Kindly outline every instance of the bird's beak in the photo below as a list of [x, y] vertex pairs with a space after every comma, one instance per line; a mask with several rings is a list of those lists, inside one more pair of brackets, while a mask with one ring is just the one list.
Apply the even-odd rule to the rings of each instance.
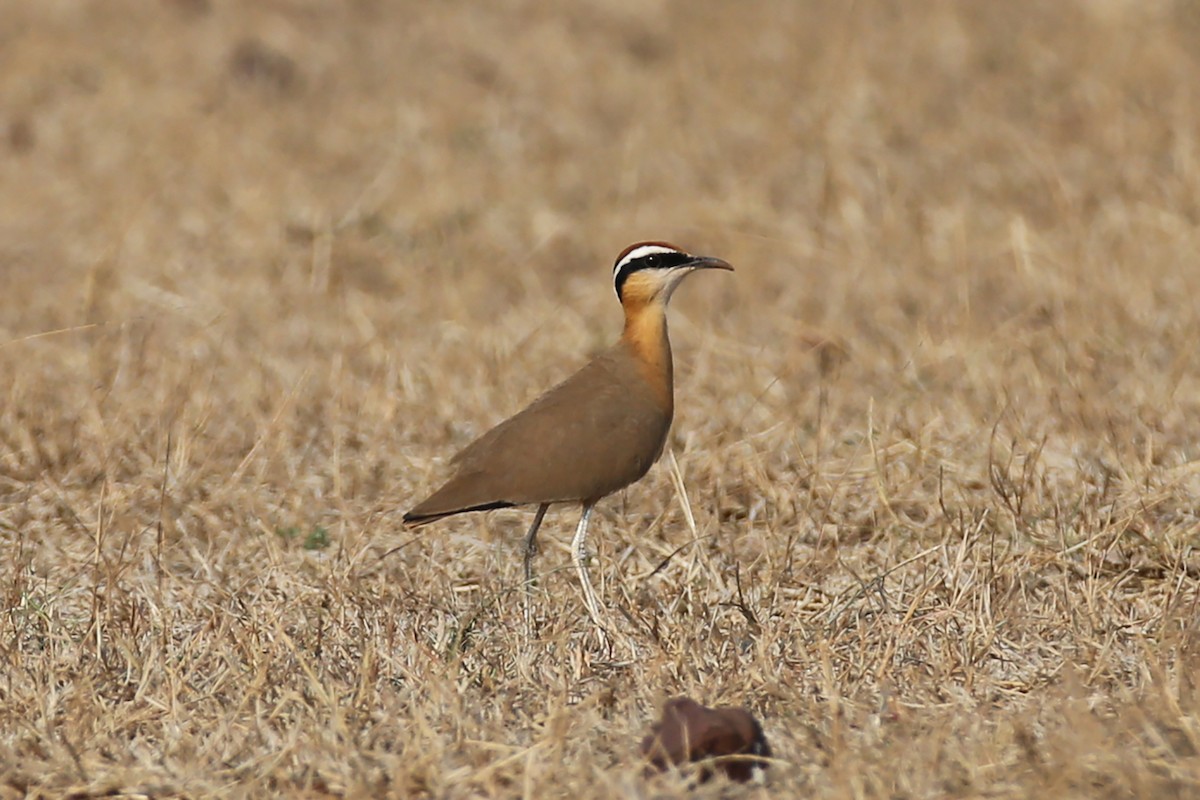
[[719, 269], [729, 271], [734, 271], [734, 268], [727, 262], [719, 258], [703, 256], [697, 256], [685, 265], [691, 269]]

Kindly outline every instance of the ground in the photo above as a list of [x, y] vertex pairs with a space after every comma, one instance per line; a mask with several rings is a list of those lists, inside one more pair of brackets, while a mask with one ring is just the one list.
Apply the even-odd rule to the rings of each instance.
[[[495, 797], [1168, 798], [1200, 794], [1200, 16], [1194, 3], [1132, 0], [886, 3], [597, 0], [573, 4], [334, 0], [51, 0], [6, 4], [0, 52], [0, 659], [0, 797]], [[439, 484], [452, 453], [609, 344], [621, 325], [609, 267], [625, 244], [653, 237], [729, 260], [738, 272], [694, 276], [671, 307], [678, 408], [666, 455], [644, 480], [597, 506], [591, 570], [616, 633], [611, 651], [594, 642], [567, 549], [577, 509], [552, 509], [542, 530], [532, 632], [522, 623], [520, 539], [531, 511], [479, 513], [408, 531], [401, 514]], [[761, 719], [776, 758], [761, 784], [691, 786], [688, 773], [645, 778], [636, 745], [668, 697], [747, 707]]]

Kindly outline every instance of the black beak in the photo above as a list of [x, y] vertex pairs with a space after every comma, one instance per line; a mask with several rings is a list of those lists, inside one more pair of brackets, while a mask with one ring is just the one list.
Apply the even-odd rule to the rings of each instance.
[[685, 265], [693, 269], [719, 269], [729, 271], [734, 271], [734, 268], [727, 262], [719, 258], [703, 256], [696, 256]]

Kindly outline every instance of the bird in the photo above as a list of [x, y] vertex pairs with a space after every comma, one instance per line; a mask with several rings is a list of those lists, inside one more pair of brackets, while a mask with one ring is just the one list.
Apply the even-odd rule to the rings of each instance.
[[664, 241], [643, 241], [629, 245], [619, 253], [613, 268], [614, 288], [624, 313], [624, 327], [617, 342], [511, 417], [479, 436], [450, 459], [451, 475], [443, 485], [405, 514], [403, 520], [408, 527], [419, 527], [455, 514], [521, 506], [536, 506], [535, 516], [524, 538], [523, 562], [526, 593], [525, 618], [530, 625], [528, 592], [533, 583], [532, 565], [538, 531], [551, 504], [575, 503], [582, 509], [571, 546], [572, 558], [581, 586], [585, 605], [603, 643], [606, 637], [599, 602], [587, 572], [587, 534], [590, 516], [597, 501], [641, 479], [662, 454], [674, 413], [673, 367], [666, 313], [670, 298], [683, 279], [695, 271], [711, 269], [733, 271], [731, 264], [719, 258], [692, 254]]

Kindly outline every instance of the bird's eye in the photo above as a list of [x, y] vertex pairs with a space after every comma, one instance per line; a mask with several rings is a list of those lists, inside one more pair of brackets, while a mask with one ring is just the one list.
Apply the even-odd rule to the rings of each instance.
[[646, 266], [651, 268], [655, 268], [659, 266], [661, 259], [659, 254], [653, 254], [646, 257]]

